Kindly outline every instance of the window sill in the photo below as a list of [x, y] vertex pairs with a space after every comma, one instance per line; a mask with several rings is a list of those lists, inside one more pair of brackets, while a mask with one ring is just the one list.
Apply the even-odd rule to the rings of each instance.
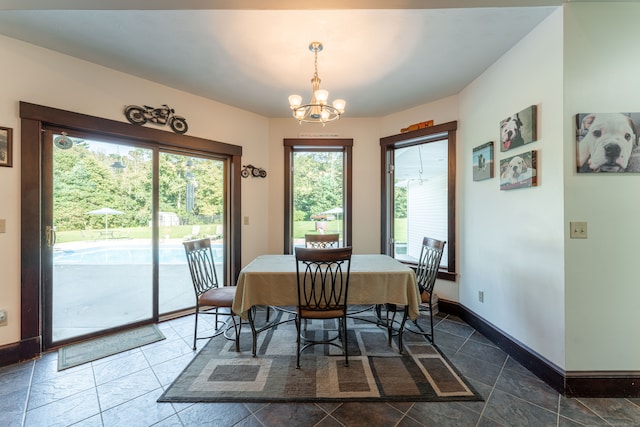
[[[438, 279], [450, 281], [455, 282], [456, 280], [456, 273], [440, 269], [437, 277]], [[417, 267], [417, 263], [400, 260], [397, 260], [400, 262], [406, 265], [415, 270]]]

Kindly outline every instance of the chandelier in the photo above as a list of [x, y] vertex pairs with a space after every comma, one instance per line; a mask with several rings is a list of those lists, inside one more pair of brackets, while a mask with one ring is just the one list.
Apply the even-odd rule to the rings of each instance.
[[325, 90], [320, 89], [320, 80], [317, 69], [317, 58], [318, 52], [322, 51], [323, 47], [322, 43], [318, 42], [312, 42], [309, 46], [309, 50], [314, 52], [314, 62], [315, 72], [311, 80], [313, 92], [312, 93], [311, 103], [302, 105], [302, 97], [298, 95], [290, 95], [288, 99], [293, 115], [300, 123], [304, 122], [311, 123], [325, 123], [339, 119], [344, 112], [346, 104], [346, 101], [342, 99], [337, 99], [333, 101], [332, 105], [328, 105], [329, 92]]

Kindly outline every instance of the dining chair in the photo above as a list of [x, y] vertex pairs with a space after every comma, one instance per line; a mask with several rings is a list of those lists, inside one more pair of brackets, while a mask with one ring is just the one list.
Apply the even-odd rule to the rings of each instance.
[[[300, 355], [306, 349], [317, 344], [326, 344], [341, 348], [345, 358], [345, 366], [348, 366], [347, 327], [347, 298], [352, 250], [352, 247], [322, 249], [314, 248], [297, 248], [295, 253], [296, 261], [298, 301], [296, 309], [297, 350], [296, 367], [300, 369]], [[311, 337], [307, 328], [307, 320], [318, 320], [321, 324], [330, 319], [336, 319], [338, 323], [336, 335], [323, 330], [319, 331], [326, 339]], [[305, 326], [303, 331], [301, 325], [304, 318]]]
[[[220, 286], [217, 278], [210, 237], [182, 242], [184, 247], [196, 297], [193, 350], [196, 350], [196, 343], [198, 339], [208, 339], [223, 334], [228, 339], [235, 340], [236, 351], [239, 351], [239, 337], [242, 324], [242, 319], [237, 323], [231, 309], [237, 286]], [[215, 334], [204, 337], [197, 337], [199, 314], [208, 314], [215, 315]], [[235, 337], [230, 337], [226, 334], [231, 328], [227, 321], [223, 321], [218, 318], [223, 315], [227, 316], [232, 320]], [[227, 309], [226, 313], [221, 313], [219, 309]], [[220, 324], [224, 325], [219, 328]]]
[[310, 248], [339, 248], [339, 233], [334, 234], [305, 234], [305, 247]]
[[[433, 290], [446, 243], [447, 242], [428, 237], [424, 237], [416, 269], [416, 279], [420, 294], [421, 299], [419, 309], [420, 313], [428, 312], [430, 326], [428, 332], [419, 324], [420, 317], [411, 321], [411, 325], [405, 328], [405, 324], [408, 316], [408, 306], [386, 303], [386, 323], [388, 331], [389, 346], [391, 343], [393, 334], [397, 334], [399, 350], [401, 354], [403, 349], [402, 341], [403, 331], [406, 329], [411, 332], [425, 336], [434, 345], [433, 318]], [[401, 319], [396, 322], [396, 315], [401, 314]], [[381, 313], [377, 307], [378, 313]]]

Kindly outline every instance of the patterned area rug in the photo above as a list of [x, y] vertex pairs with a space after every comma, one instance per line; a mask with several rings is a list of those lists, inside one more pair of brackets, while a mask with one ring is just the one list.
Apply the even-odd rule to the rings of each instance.
[[[252, 357], [250, 327], [244, 324], [241, 336], [241, 352], [236, 353], [234, 342], [220, 337], [213, 338], [208, 343], [158, 400], [160, 402], [301, 402], [342, 401], [445, 401], [482, 399], [436, 347], [431, 345], [422, 337], [409, 333], [405, 334], [403, 356], [398, 353], [397, 342], [389, 348], [386, 330], [366, 321], [349, 318], [348, 325], [349, 367], [344, 367], [344, 355], [334, 346], [314, 346], [302, 352], [300, 369], [296, 369], [296, 333], [294, 321], [283, 323], [258, 335], [258, 357]], [[325, 334], [316, 323], [308, 322], [307, 334]], [[290, 314], [279, 312], [277, 320], [287, 320]], [[334, 320], [327, 320], [328, 326], [335, 326]]]
[[165, 337], [156, 325], [152, 324], [123, 332], [60, 348], [58, 354], [58, 371], [66, 369], [96, 360], [125, 351], [165, 339]]

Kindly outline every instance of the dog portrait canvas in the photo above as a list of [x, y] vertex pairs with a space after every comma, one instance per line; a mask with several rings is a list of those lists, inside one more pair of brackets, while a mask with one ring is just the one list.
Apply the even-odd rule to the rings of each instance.
[[494, 177], [494, 153], [493, 142], [488, 142], [473, 149], [473, 181], [479, 181]]
[[537, 170], [538, 165], [537, 152], [534, 150], [517, 155], [505, 158], [500, 160], [500, 190], [509, 190], [517, 188], [530, 187], [537, 186], [538, 181]]
[[578, 173], [640, 173], [640, 159], [639, 136], [638, 132], [640, 121], [640, 113], [582, 113], [576, 115], [576, 161]]
[[500, 121], [500, 146], [501, 152], [503, 152], [519, 147], [537, 140], [537, 107], [533, 105]]

